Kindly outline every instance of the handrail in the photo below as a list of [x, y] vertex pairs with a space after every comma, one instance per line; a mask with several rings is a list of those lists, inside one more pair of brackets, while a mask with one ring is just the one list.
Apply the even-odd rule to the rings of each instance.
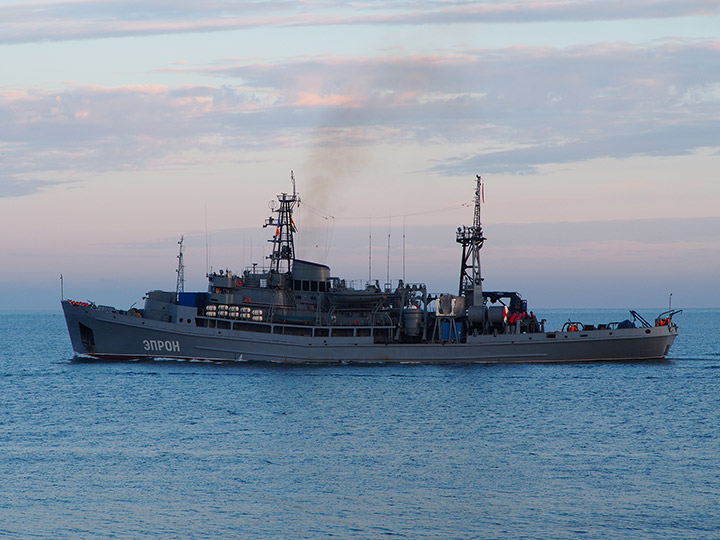
[[639, 320], [644, 328], [652, 328], [652, 324], [651, 326], [646, 319], [645, 319], [638, 313], [634, 310], [630, 310], [630, 314], [632, 315], [634, 320]]

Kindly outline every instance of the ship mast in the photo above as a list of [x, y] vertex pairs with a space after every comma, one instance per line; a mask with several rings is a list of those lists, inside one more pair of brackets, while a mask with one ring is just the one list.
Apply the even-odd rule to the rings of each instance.
[[[479, 306], [483, 305], [482, 281], [480, 261], [480, 252], [485, 239], [483, 235], [481, 221], [481, 208], [483, 188], [481, 175], [476, 175], [476, 186], [474, 204], [473, 226], [462, 226], [457, 229], [456, 241], [462, 245], [462, 251], [459, 288], [459, 296], [465, 296], [470, 305]], [[472, 291], [472, 302], [470, 297]]]
[[176, 271], [177, 275], [176, 294], [176, 298], [179, 302], [180, 294], [184, 292], [184, 285], [185, 281], [184, 276], [184, 269], [183, 252], [184, 248], [183, 244], [184, 240], [184, 236], [181, 236], [179, 243], [179, 254], [177, 255], [178, 261], [178, 267]]
[[291, 178], [293, 189], [292, 194], [283, 193], [277, 196], [277, 202], [273, 199], [270, 204], [271, 210], [278, 214], [277, 218], [271, 216], [265, 222], [264, 227], [275, 225], [276, 229], [274, 236], [268, 241], [273, 243], [272, 253], [268, 257], [270, 260], [270, 268], [278, 273], [283, 272], [289, 272], [292, 267], [292, 262], [295, 258], [294, 243], [294, 235], [296, 228], [292, 216], [294, 208], [301, 201], [296, 191], [296, 186], [293, 172], [291, 170]]

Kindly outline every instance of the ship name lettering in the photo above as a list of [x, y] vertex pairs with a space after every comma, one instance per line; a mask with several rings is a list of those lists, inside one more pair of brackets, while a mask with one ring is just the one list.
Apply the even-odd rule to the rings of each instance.
[[143, 346], [145, 351], [155, 351], [180, 352], [180, 346], [179, 341], [163, 340], [143, 340]]

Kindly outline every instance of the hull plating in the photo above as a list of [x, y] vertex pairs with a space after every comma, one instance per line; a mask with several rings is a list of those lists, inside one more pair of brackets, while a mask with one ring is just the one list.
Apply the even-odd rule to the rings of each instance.
[[675, 326], [549, 333], [511, 334], [468, 336], [467, 343], [401, 343], [377, 344], [370, 336], [315, 337], [212, 328], [140, 318], [108, 308], [75, 305], [63, 301], [63, 307], [75, 355], [106, 359], [172, 358], [217, 361], [253, 361], [287, 363], [413, 363], [436, 364], [459, 363], [530, 363], [655, 360], [666, 356], [677, 334]]

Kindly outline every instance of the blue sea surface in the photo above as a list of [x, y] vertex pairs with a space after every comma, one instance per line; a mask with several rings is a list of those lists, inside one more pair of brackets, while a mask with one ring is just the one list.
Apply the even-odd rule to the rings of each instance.
[[[327, 366], [240, 365], [163, 361], [121, 363], [74, 361], [61, 313], [0, 312], [0, 538], [101, 538], [326, 539], [719, 539], [720, 533], [720, 310], [687, 310], [675, 319], [681, 332], [667, 361], [611, 364], [426, 366], [419, 365]], [[629, 315], [619, 310], [535, 313], [548, 319], [548, 329], [559, 328], [568, 318], [593, 323], [621, 320]]]

